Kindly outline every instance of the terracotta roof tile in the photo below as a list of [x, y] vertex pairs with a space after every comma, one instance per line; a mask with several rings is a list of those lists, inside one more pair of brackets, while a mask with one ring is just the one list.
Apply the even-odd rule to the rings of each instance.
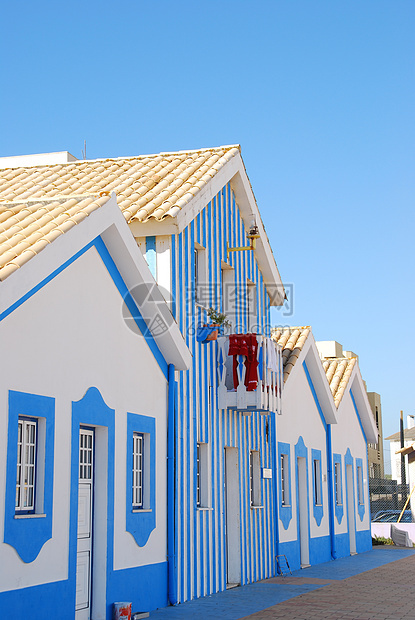
[[338, 407], [345, 392], [350, 376], [357, 361], [357, 358], [331, 358], [322, 360], [323, 368], [326, 374], [336, 407]]
[[283, 370], [285, 383], [311, 331], [311, 327], [309, 326], [301, 327], [281, 328], [276, 328], [272, 330], [272, 337], [282, 348]]
[[91, 196], [95, 198], [115, 191], [118, 203], [128, 222], [154, 219], [161, 220], [167, 217], [174, 217], [209, 181], [228, 161], [240, 151], [239, 146], [232, 145], [215, 148], [176, 152], [125, 158], [70, 162], [65, 164], [44, 165], [35, 167], [7, 169], [0, 170], [0, 202], [25, 202], [35, 199], [47, 200], [73, 197], [77, 199]]
[[0, 169], [0, 281], [5, 278], [58, 237], [83, 220], [93, 211], [103, 205], [114, 190], [119, 205], [127, 222], [157, 220], [175, 216], [209, 181], [230, 159], [240, 152], [240, 146], [233, 145], [190, 151], [170, 152], [135, 157], [69, 162], [69, 163], [5, 169]]
[[3, 280], [37, 254], [55, 239], [87, 217], [90, 213], [102, 206], [110, 198], [106, 196], [97, 199], [89, 198], [81, 200], [70, 199], [64, 202], [58, 202], [52, 201], [46, 205], [44, 203], [16, 204], [0, 203], [0, 280]]

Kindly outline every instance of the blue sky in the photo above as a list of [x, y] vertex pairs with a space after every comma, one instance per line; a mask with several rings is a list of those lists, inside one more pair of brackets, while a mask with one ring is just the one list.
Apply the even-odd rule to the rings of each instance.
[[274, 324], [312, 325], [316, 340], [336, 340], [359, 355], [361, 371], [370, 391], [381, 393], [385, 436], [399, 429], [399, 411], [415, 413], [412, 385], [414, 378], [414, 215], [415, 3], [411, 0], [285, 0], [133, 1], [45, 2], [32, 3], [17, 1], [2, 6], [0, 128], [0, 156], [67, 150], [80, 159], [85, 139], [88, 158], [122, 156], [241, 143], [242, 154], [283, 280], [294, 287], [292, 317], [275, 311]]

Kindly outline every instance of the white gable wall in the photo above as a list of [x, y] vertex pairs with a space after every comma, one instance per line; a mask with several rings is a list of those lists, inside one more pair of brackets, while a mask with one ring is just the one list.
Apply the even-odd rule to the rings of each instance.
[[[69, 489], [70, 477], [72, 401], [80, 400], [91, 386], [98, 388], [106, 404], [115, 411], [115, 454], [108, 456], [115, 459], [114, 569], [166, 562], [166, 435], [167, 381], [144, 339], [134, 334], [126, 325], [122, 317], [122, 299], [96, 250], [92, 248], [79, 258], [0, 323], [0, 341], [3, 354], [0, 364], [0, 404], [2, 412], [8, 412], [8, 389], [56, 398], [53, 533], [33, 562], [23, 563], [12, 546], [0, 544], [0, 582], [2, 591], [65, 579], [68, 575]], [[125, 528], [126, 495], [126, 427], [127, 411], [156, 418], [157, 460], [156, 527], [145, 546], [140, 548]], [[0, 417], [0, 454], [7, 454], [7, 414]], [[3, 490], [6, 477], [5, 462], [0, 459], [0, 482]], [[0, 513], [4, 513], [4, 491], [0, 495]], [[0, 519], [0, 540], [3, 540], [3, 521]]]

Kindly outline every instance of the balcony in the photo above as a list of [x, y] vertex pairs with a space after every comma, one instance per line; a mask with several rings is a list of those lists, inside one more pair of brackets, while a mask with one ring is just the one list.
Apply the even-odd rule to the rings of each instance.
[[282, 349], [271, 339], [261, 335], [253, 334], [236, 334], [232, 335], [222, 336], [217, 339], [218, 345], [218, 405], [220, 409], [233, 409], [248, 414], [253, 411], [258, 411], [265, 414], [271, 412], [281, 414], [281, 399], [283, 384]]

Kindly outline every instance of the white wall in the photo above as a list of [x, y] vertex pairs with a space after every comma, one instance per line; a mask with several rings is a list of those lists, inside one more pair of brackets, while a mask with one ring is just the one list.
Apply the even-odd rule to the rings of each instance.
[[[292, 513], [293, 517], [287, 530], [283, 526], [280, 520], [280, 542], [287, 542], [297, 539], [296, 479], [296, 468], [294, 448], [301, 435], [308, 450], [308, 474], [309, 494], [310, 536], [315, 537], [329, 535], [328, 496], [327, 477], [324, 481], [324, 475], [327, 471], [326, 446], [326, 434], [303, 368], [298, 359], [296, 365], [289, 376], [284, 387], [283, 396], [282, 415], [277, 417], [277, 441], [289, 443], [291, 447], [291, 491]], [[321, 470], [323, 475], [322, 490], [322, 496], [324, 515], [319, 527], [313, 515], [313, 485], [311, 449], [321, 450]]]
[[[356, 529], [358, 531], [368, 530], [370, 527], [370, 513], [368, 480], [367, 445], [364, 439], [360, 425], [356, 415], [352, 399], [349, 390], [344, 395], [338, 408], [337, 423], [332, 425], [332, 452], [341, 454], [342, 458], [342, 480], [344, 516], [340, 525], [335, 517], [335, 528], [336, 534], [347, 532], [347, 507], [345, 491], [346, 487], [346, 469], [344, 460], [348, 447], [354, 460], [353, 468], [354, 480], [355, 498], [354, 496]], [[361, 521], [357, 509], [357, 501], [356, 458], [362, 458], [363, 474], [363, 482], [365, 509], [363, 520]]]
[[[115, 518], [114, 565], [116, 569], [166, 561], [166, 423], [167, 389], [166, 381], [144, 339], [131, 331], [122, 319], [122, 300], [96, 250], [92, 248], [0, 323], [0, 411], [0, 455], [7, 454], [8, 389], [56, 397], [53, 536], [44, 546], [35, 561], [25, 565], [11, 546], [0, 543], [0, 589], [5, 590], [67, 578], [68, 564], [69, 501], [71, 436], [71, 403], [82, 398], [90, 386], [98, 388], [107, 405], [116, 410], [115, 445]], [[144, 548], [139, 548], [130, 534], [125, 531], [126, 412], [156, 417], [157, 457], [156, 471], [157, 491], [156, 498], [157, 506], [156, 527]], [[0, 460], [0, 514], [4, 514], [5, 458]], [[3, 540], [3, 519], [0, 519], [0, 540]]]

